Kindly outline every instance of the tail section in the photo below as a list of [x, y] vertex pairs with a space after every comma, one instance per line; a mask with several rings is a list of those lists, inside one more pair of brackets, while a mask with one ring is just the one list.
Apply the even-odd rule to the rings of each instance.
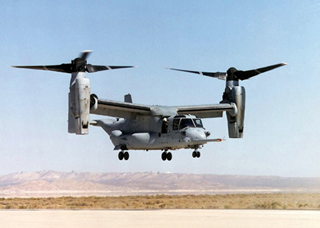
[[124, 102], [131, 103], [132, 103], [132, 97], [130, 93], [128, 95], [127, 93], [124, 97]]

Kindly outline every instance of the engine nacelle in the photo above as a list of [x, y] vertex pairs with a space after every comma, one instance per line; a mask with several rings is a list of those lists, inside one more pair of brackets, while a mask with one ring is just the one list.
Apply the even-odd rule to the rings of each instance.
[[245, 88], [241, 86], [236, 86], [232, 87], [227, 87], [224, 94], [224, 100], [228, 100], [230, 102], [234, 103], [237, 107], [237, 111], [235, 115], [232, 113], [227, 113], [228, 126], [229, 138], [242, 138], [243, 136], [244, 125], [245, 105]]
[[73, 81], [72, 81], [70, 85], [69, 100], [69, 109], [68, 128], [68, 132], [78, 134], [84, 135], [82, 134], [88, 134], [89, 127], [90, 121], [90, 84], [89, 79], [82, 77], [78, 77]]

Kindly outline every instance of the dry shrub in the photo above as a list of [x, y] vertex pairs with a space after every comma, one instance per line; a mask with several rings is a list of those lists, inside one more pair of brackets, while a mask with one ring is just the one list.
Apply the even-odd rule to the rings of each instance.
[[315, 194], [238, 194], [216, 195], [158, 195], [136, 196], [104, 197], [98, 197], [94, 196], [88, 197], [59, 197], [55, 198], [51, 197], [47, 198], [0, 198], [0, 209], [224, 209], [308, 209], [320, 209], [320, 194], [313, 193]]

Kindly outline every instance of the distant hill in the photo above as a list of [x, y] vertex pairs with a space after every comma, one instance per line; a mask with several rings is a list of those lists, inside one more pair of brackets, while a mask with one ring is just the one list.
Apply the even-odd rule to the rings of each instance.
[[38, 197], [61, 196], [108, 196], [158, 194], [210, 194], [243, 193], [259, 193], [263, 192], [267, 193], [288, 192], [320, 192], [320, 178], [290, 178], [274, 176], [248, 176], [226, 175], [200, 174], [157, 173], [148, 172], [142, 173], [95, 173], [73, 172], [40, 171], [38, 172], [26, 172], [16, 173], [0, 176], [0, 197]]

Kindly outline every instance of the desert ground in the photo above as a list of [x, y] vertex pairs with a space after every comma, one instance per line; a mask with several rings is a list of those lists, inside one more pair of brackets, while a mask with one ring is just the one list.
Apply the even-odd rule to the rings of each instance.
[[204, 227], [229, 228], [233, 227], [242, 228], [257, 228], [255, 227], [270, 228], [278, 227], [285, 228], [300, 227], [317, 228], [320, 224], [320, 211], [300, 210], [195, 210], [190, 210], [4, 210], [0, 211], [0, 228], [22, 228], [41, 228], [45, 227], [50, 228], [66, 228], [75, 227], [79, 228], [106, 227], [110, 228], [117, 227], [143, 228], [152, 227], [156, 228], [161, 227], [173, 228], [180, 227], [188, 228], [195, 227]]

